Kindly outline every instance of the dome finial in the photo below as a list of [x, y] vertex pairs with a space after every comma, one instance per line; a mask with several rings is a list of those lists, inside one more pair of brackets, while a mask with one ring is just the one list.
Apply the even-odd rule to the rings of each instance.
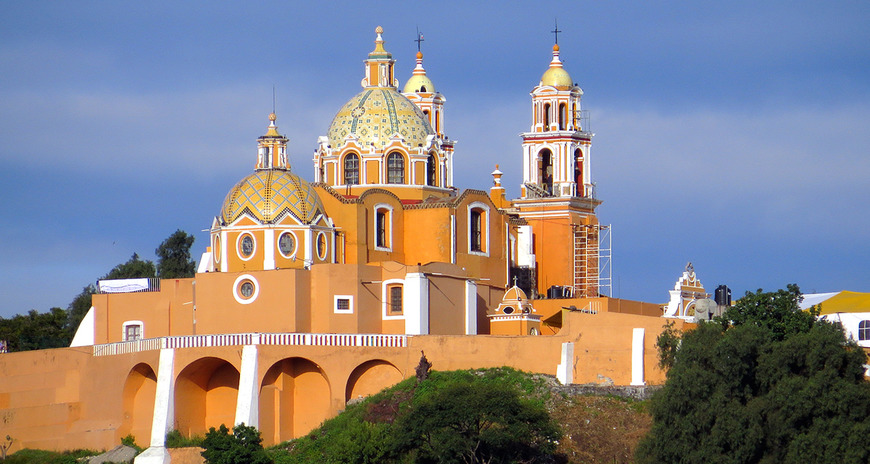
[[268, 125], [266, 136], [280, 137], [280, 135], [277, 131], [277, 127], [276, 123], [277, 117], [274, 111], [269, 114], [268, 118], [270, 122], [269, 127]]

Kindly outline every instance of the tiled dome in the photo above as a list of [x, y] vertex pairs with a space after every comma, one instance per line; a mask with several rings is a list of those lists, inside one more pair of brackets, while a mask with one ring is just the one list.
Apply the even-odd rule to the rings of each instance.
[[426, 137], [435, 134], [425, 116], [419, 108], [394, 88], [367, 88], [352, 98], [338, 111], [331, 124], [327, 133], [330, 145], [334, 148], [340, 147], [348, 135], [353, 134], [358, 137], [360, 145], [367, 146], [374, 141], [379, 149], [386, 145], [390, 137], [397, 133], [404, 139], [406, 144], [413, 148], [426, 143]]
[[319, 198], [310, 184], [290, 171], [281, 169], [265, 169], [256, 171], [243, 179], [230, 190], [222, 206], [221, 217], [224, 224], [230, 224], [246, 213], [262, 224], [272, 224], [287, 212], [303, 224], [310, 224], [318, 214], [322, 214], [324, 210]]

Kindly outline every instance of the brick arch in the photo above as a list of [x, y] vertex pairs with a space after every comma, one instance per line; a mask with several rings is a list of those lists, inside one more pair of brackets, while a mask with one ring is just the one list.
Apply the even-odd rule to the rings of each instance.
[[261, 383], [259, 399], [259, 422], [264, 444], [270, 445], [301, 436], [309, 431], [331, 415], [330, 407], [331, 389], [327, 375], [321, 367], [309, 359], [298, 357], [284, 358], [273, 364], [266, 372]]
[[387, 361], [379, 359], [364, 362], [355, 368], [351, 373], [348, 379], [345, 390], [345, 402], [358, 398], [368, 396], [397, 383], [404, 379], [398, 367]]
[[123, 415], [121, 424], [117, 431], [117, 441], [128, 435], [133, 435], [139, 445], [146, 445], [150, 443], [151, 428], [153, 417], [153, 409], [155, 400], [157, 380], [154, 369], [146, 363], [139, 363], [130, 370], [125, 381], [122, 393]]
[[211, 427], [219, 427], [222, 423], [230, 427], [234, 425], [239, 383], [239, 371], [228, 361], [213, 357], [205, 357], [192, 362], [181, 371], [176, 379], [175, 396], [175, 428], [185, 436], [202, 435]]

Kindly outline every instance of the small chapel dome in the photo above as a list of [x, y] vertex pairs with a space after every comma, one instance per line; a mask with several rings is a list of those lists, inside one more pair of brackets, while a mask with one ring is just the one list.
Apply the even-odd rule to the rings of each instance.
[[374, 142], [380, 147], [385, 146], [391, 136], [397, 133], [403, 138], [408, 146], [413, 147], [426, 144], [427, 137], [435, 134], [422, 110], [391, 86], [381, 88], [367, 88], [352, 98], [338, 111], [329, 127], [327, 134], [331, 147], [341, 147], [346, 137], [352, 134], [358, 138], [360, 145], [367, 146]]
[[244, 178], [231, 189], [223, 203], [220, 218], [224, 224], [231, 224], [246, 213], [262, 224], [273, 224], [285, 214], [290, 214], [302, 224], [311, 224], [319, 214], [323, 214], [324, 208], [313, 187], [303, 179], [287, 170], [281, 169], [265, 169], [258, 170]]
[[554, 44], [553, 51], [553, 58], [548, 69], [542, 76], [540, 86], [552, 86], [563, 91], [574, 87], [571, 77], [567, 71], [563, 68], [562, 63], [559, 57], [559, 46]]
[[403, 90], [404, 93], [435, 93], [436, 91], [433, 83], [426, 74], [422, 66], [422, 61], [423, 53], [418, 51], [417, 54], [417, 66], [412, 75], [406, 83]]

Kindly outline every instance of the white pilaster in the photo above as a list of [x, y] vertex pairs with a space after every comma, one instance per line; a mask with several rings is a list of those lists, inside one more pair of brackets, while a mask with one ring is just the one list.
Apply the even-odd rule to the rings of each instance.
[[256, 345], [244, 345], [242, 353], [242, 359], [236, 410], [235, 419], [235, 425], [243, 423], [249, 426], [253, 426], [259, 428], [258, 417], [259, 404], [258, 371], [258, 350]]
[[264, 230], [264, 270], [271, 270], [276, 268], [275, 260], [275, 252], [276, 246], [274, 230], [271, 228]]
[[477, 283], [470, 279], [466, 280], [465, 289], [465, 333], [468, 335], [477, 335]]
[[422, 273], [407, 273], [404, 282], [403, 302], [405, 317], [405, 326], [406, 334], [412, 335], [429, 334], [429, 328], [428, 285], [428, 278]]
[[561, 358], [560, 363], [557, 367], [556, 377], [563, 385], [567, 385], [573, 383], [573, 372], [574, 350], [574, 344], [571, 342], [564, 342], [561, 347]]
[[631, 384], [636, 386], [645, 385], [644, 376], [644, 348], [645, 328], [633, 328], [632, 347], [632, 365]]
[[139, 464], [170, 464], [169, 454], [165, 447], [165, 435], [173, 428], [174, 412], [174, 349], [161, 349], [160, 353], [152, 423], [151, 438], [149, 448], [135, 458], [134, 463]]

